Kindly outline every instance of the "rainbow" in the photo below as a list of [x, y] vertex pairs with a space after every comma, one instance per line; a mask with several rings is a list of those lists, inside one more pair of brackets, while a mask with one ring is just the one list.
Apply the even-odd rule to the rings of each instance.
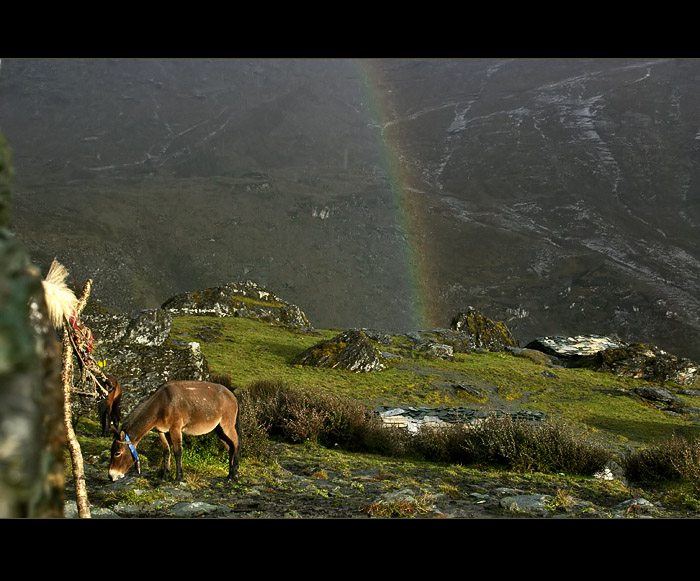
[[354, 60], [355, 67], [360, 76], [364, 97], [374, 124], [376, 125], [381, 160], [389, 180], [398, 226], [405, 233], [403, 253], [410, 279], [413, 323], [419, 328], [428, 328], [436, 325], [437, 320], [434, 285], [436, 278], [431, 271], [429, 256], [429, 240], [426, 229], [421, 217], [425, 209], [416, 186], [419, 182], [412, 173], [412, 167], [402, 159], [402, 152], [406, 150], [407, 144], [402, 142], [391, 93], [381, 89], [382, 85], [381, 71], [376, 61], [370, 59]]

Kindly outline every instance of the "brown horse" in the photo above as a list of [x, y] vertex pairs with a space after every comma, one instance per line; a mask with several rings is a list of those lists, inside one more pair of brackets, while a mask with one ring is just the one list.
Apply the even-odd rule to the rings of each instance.
[[238, 402], [232, 391], [221, 384], [195, 381], [171, 381], [164, 384], [148, 398], [138, 405], [125, 421], [121, 430], [115, 430], [115, 437], [112, 444], [109, 477], [113, 481], [123, 478], [131, 466], [136, 465], [140, 475], [140, 463], [136, 447], [141, 439], [152, 429], [158, 432], [163, 449], [163, 479], [168, 480], [170, 476], [170, 447], [175, 455], [177, 473], [175, 478], [180, 481], [183, 477], [181, 460], [182, 450], [182, 435], [202, 435], [214, 431], [227, 447], [229, 454], [229, 468], [228, 479], [236, 479], [240, 457], [239, 408]]
[[99, 402], [98, 409], [100, 414], [102, 430], [102, 436], [108, 436], [111, 432], [112, 427], [118, 428], [121, 420], [121, 406], [122, 388], [118, 378], [112, 375], [107, 375], [107, 397]]

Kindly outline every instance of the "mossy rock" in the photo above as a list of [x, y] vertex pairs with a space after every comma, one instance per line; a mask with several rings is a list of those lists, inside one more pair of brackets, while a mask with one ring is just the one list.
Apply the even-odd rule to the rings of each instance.
[[470, 307], [466, 312], [463, 312], [454, 317], [451, 323], [451, 329], [458, 331], [469, 336], [473, 339], [474, 347], [478, 349], [486, 349], [490, 351], [502, 351], [509, 347], [518, 347], [517, 342], [510, 331], [504, 323], [500, 322], [495, 322]]
[[386, 367], [383, 357], [364, 332], [354, 329], [345, 332], [331, 339], [318, 343], [307, 349], [295, 357], [293, 364], [345, 370], [355, 372], [370, 372], [382, 370]]

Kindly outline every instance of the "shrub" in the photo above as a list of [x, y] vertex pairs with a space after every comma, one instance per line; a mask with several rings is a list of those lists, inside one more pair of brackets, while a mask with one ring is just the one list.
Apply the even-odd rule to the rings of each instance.
[[451, 424], [446, 426], [436, 427], [425, 426], [412, 438], [411, 447], [414, 453], [429, 461], [463, 464], [474, 463], [477, 459], [465, 445], [471, 428], [463, 424]]
[[385, 427], [381, 420], [364, 404], [332, 395], [312, 394], [277, 381], [263, 380], [249, 385], [245, 401], [250, 424], [257, 427], [260, 433], [294, 442], [313, 441], [327, 447], [338, 446], [346, 450], [381, 454], [386, 456], [421, 458], [436, 462], [468, 464], [476, 463], [504, 465], [519, 470], [534, 470], [544, 472], [565, 472], [581, 474], [593, 474], [603, 469], [609, 458], [608, 452], [575, 432], [562, 422], [547, 420], [534, 424], [506, 417], [490, 416], [478, 425], [455, 424], [438, 428], [424, 428], [416, 434], [400, 429]]
[[681, 480], [690, 483], [696, 491], [700, 493], [700, 441], [673, 434], [670, 438], [659, 442], [644, 449], [628, 452], [621, 461], [625, 476], [628, 480], [638, 482], [655, 482]]
[[457, 425], [447, 428], [422, 430], [416, 440], [417, 449], [429, 460], [469, 464], [477, 463], [502, 465], [520, 471], [563, 472], [591, 475], [603, 469], [609, 458], [608, 452], [574, 431], [561, 421], [547, 420], [537, 423], [520, 421], [509, 415], [502, 417], [492, 415], [476, 425]]
[[692, 485], [695, 492], [700, 493], [700, 441], [696, 439], [694, 440], [687, 440], [683, 438], [684, 446], [682, 447], [680, 457], [674, 459], [674, 465], [683, 480], [688, 482]]
[[239, 404], [239, 425], [241, 440], [241, 451], [242, 457], [263, 459], [269, 455], [268, 427], [264, 420], [264, 414], [257, 409], [259, 402], [248, 397], [247, 392], [241, 392], [237, 397]]
[[246, 405], [250, 414], [255, 416], [254, 421], [271, 437], [279, 437], [295, 443], [314, 441], [327, 447], [338, 446], [349, 451], [361, 451], [391, 455], [404, 455], [406, 445], [406, 436], [384, 428], [382, 422], [365, 404], [337, 396], [314, 393], [308, 393], [275, 380], [261, 380], [250, 385], [247, 390]]

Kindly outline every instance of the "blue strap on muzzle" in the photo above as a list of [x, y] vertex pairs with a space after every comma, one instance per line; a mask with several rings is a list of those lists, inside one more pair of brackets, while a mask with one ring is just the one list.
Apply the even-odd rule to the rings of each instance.
[[141, 474], [141, 469], [140, 460], [137, 452], [135, 447], [131, 442], [127, 433], [125, 431], [125, 440], [128, 444], [128, 446], [134, 459], [135, 460], [138, 474]]

